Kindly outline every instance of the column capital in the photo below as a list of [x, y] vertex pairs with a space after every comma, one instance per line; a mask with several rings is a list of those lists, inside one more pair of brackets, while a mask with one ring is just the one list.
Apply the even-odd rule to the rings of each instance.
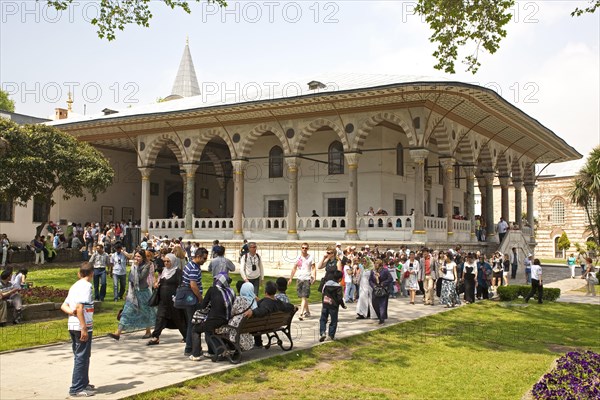
[[429, 151], [429, 150], [423, 148], [421, 149], [409, 149], [410, 158], [414, 159], [412, 160], [418, 164], [424, 164], [425, 159], [428, 157]]
[[521, 191], [524, 185], [523, 181], [520, 179], [513, 179], [512, 183], [516, 191], [517, 190]]
[[234, 174], [238, 174], [243, 173], [243, 170], [248, 162], [248, 160], [242, 159], [237, 159], [231, 161], [233, 168]]
[[453, 172], [455, 163], [455, 161], [453, 158], [449, 157], [443, 157], [445, 158], [440, 158], [439, 161], [442, 166], [443, 169], [447, 172]]
[[150, 167], [138, 167], [139, 172], [140, 171], [142, 178], [142, 180], [149, 180], [154, 168]]
[[510, 177], [508, 176], [500, 176], [502, 177], [498, 177], [499, 182], [502, 189], [507, 189], [509, 185], [510, 181]]
[[361, 154], [362, 153], [356, 152], [348, 152], [344, 153], [345, 160], [347, 164], [350, 169], [357, 169], [358, 167], [358, 162], [360, 158]]
[[535, 188], [535, 184], [527, 183], [526, 184], [525, 182], [524, 187], [528, 195], [532, 195], [533, 193]]
[[285, 162], [286, 162], [288, 170], [291, 171], [297, 171], [300, 162], [300, 158], [294, 155], [295, 156], [288, 156], [284, 157]]
[[493, 182], [495, 174], [494, 171], [485, 171], [487, 172], [483, 172], [482, 176], [484, 179], [486, 184], [489, 185], [493, 185]]
[[196, 171], [198, 170], [199, 166], [200, 165], [192, 164], [188, 164], [183, 166], [180, 170], [182, 174], [183, 175], [189, 178], [191, 177], [195, 177]]
[[475, 167], [471, 166], [462, 166], [464, 172], [466, 177], [466, 179], [474, 180], [475, 178]]

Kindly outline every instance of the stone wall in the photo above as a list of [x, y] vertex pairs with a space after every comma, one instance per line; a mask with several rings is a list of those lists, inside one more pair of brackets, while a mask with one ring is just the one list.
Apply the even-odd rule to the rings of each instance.
[[[27, 305], [24, 305], [23, 312], [23, 321], [32, 321], [46, 319], [60, 318], [64, 318], [65, 314], [60, 310], [62, 303], [43, 303]], [[96, 301], [94, 304], [94, 311], [97, 312], [101, 309], [101, 302]]]

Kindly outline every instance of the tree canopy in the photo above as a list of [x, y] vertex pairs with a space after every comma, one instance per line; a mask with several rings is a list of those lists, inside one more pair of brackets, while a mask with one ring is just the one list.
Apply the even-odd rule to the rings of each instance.
[[40, 234], [48, 219], [55, 191], [60, 188], [65, 199], [73, 197], [82, 197], [88, 192], [94, 201], [98, 193], [105, 191], [112, 183], [114, 172], [107, 159], [97, 150], [87, 143], [79, 141], [72, 136], [53, 127], [45, 125], [28, 125], [20, 126], [9, 120], [0, 119], [0, 137], [8, 143], [8, 150], [4, 156], [0, 158], [0, 169], [4, 178], [0, 181], [0, 199], [14, 202], [22, 206], [33, 198], [41, 200], [45, 205], [43, 223], [37, 227], [37, 234]]
[[569, 194], [574, 203], [584, 208], [587, 219], [589, 223], [587, 227], [591, 232], [595, 242], [599, 245], [600, 225], [600, 146], [597, 146], [590, 154], [586, 162], [579, 172], [575, 179]]
[[15, 110], [15, 104], [14, 100], [10, 99], [7, 92], [4, 91], [0, 89], [0, 110], [12, 112], [16, 111]]

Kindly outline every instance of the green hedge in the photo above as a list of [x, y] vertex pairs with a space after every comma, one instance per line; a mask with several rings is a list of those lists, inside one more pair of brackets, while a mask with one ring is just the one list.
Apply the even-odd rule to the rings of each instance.
[[[497, 289], [499, 297], [501, 301], [512, 301], [520, 297], [525, 298], [530, 291], [532, 286], [518, 285], [510, 285], [508, 286], [501, 286]], [[556, 288], [543, 288], [543, 301], [554, 301], [560, 297], [560, 289]], [[537, 294], [533, 297], [537, 300]]]

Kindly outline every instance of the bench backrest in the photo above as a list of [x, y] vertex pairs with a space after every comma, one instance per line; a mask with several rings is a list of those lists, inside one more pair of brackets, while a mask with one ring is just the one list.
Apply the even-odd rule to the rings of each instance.
[[254, 317], [250, 318], [244, 317], [239, 326], [239, 333], [250, 333], [254, 334], [271, 332], [280, 328], [289, 326], [298, 308], [294, 306], [294, 310], [290, 312], [284, 312], [280, 311], [272, 313], [263, 317], [258, 318]]

